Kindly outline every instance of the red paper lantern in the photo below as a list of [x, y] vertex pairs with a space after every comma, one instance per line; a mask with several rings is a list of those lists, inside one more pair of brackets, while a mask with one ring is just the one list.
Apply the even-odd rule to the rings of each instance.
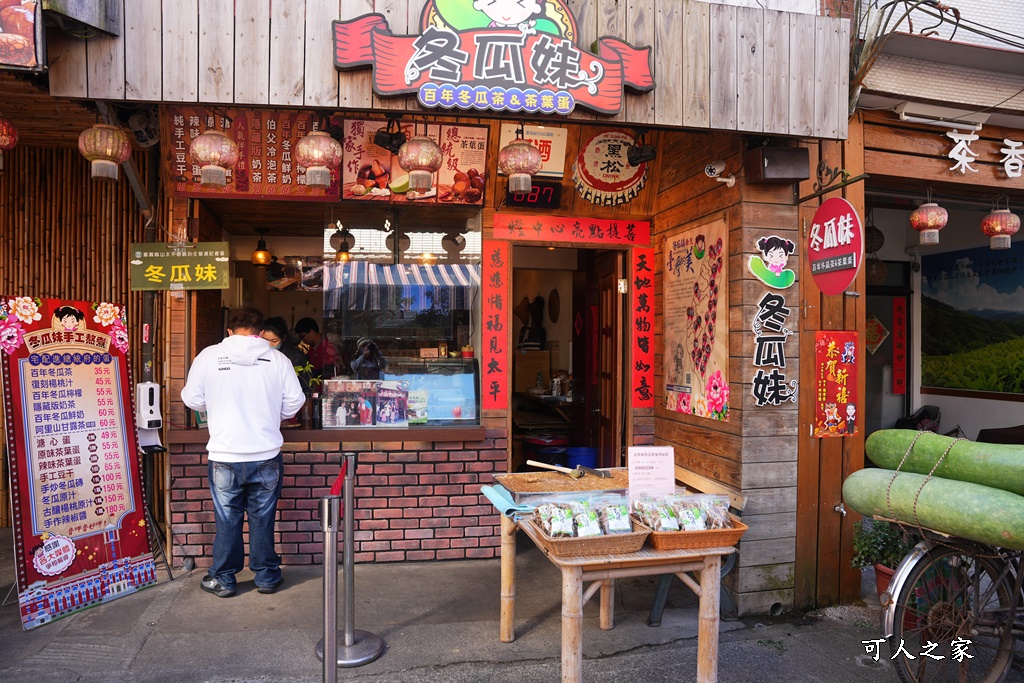
[[919, 245], [939, 244], [939, 232], [948, 222], [948, 212], [937, 204], [930, 202], [921, 205], [913, 211], [910, 217], [910, 224], [919, 234]]
[[420, 192], [426, 192], [431, 189], [433, 181], [433, 174], [439, 170], [442, 164], [442, 151], [434, 140], [422, 135], [417, 135], [402, 145], [398, 153], [398, 161], [401, 168], [409, 172], [409, 190]]
[[16, 146], [18, 139], [18, 134], [15, 125], [10, 121], [4, 118], [0, 117], [0, 172], [3, 172], [3, 152], [12, 149]]
[[189, 149], [192, 163], [200, 166], [200, 181], [202, 187], [222, 187], [226, 185], [226, 172], [237, 163], [238, 151], [236, 143], [224, 134], [217, 131], [209, 130], [194, 138]]
[[1007, 209], [996, 209], [989, 214], [981, 221], [981, 230], [990, 237], [990, 248], [994, 250], [1009, 249], [1011, 245], [1011, 236], [1020, 229], [1021, 219]]
[[312, 131], [301, 139], [295, 147], [295, 158], [299, 165], [306, 168], [305, 181], [307, 186], [327, 189], [331, 183], [331, 169], [336, 169], [342, 161], [342, 147], [334, 138], [324, 131]]
[[90, 162], [92, 179], [114, 181], [118, 180], [118, 167], [129, 159], [131, 152], [131, 145], [127, 137], [119, 127], [105, 124], [97, 124], [81, 133], [78, 142], [78, 146], [81, 153]]

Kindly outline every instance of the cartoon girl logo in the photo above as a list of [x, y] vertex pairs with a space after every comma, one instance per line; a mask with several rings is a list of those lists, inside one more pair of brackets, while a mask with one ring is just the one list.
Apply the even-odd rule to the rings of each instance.
[[759, 239], [757, 244], [762, 256], [750, 255], [748, 262], [748, 269], [757, 279], [767, 286], [777, 289], [784, 289], [790, 287], [795, 281], [795, 271], [786, 268], [789, 256], [795, 252], [795, 243], [787, 239], [774, 235]]
[[564, 0], [427, 0], [421, 19], [422, 31], [431, 26], [453, 30], [457, 32], [483, 29], [518, 30], [524, 34], [546, 33], [562, 37], [574, 42], [577, 36], [575, 19]]
[[83, 312], [72, 306], [65, 305], [58, 308], [54, 311], [53, 317], [51, 323], [51, 327], [70, 332], [73, 331], [80, 331], [86, 329], [85, 315]]
[[703, 234], [696, 235], [693, 251], [694, 258], [701, 259], [704, 257], [706, 249], [706, 240]]

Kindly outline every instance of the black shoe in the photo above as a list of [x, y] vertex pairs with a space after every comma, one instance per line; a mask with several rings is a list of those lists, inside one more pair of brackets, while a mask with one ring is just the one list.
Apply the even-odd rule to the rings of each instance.
[[201, 581], [201, 588], [205, 591], [213, 594], [221, 598], [226, 598], [235, 595], [235, 589], [225, 587], [214, 577], [206, 574]]
[[258, 586], [257, 591], [262, 594], [274, 594], [283, 583], [283, 578], [274, 583], [270, 585], [264, 586]]

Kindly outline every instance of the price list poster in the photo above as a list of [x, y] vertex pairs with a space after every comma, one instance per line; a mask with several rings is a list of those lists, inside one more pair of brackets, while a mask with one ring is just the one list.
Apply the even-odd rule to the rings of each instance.
[[7, 444], [9, 454], [20, 612], [24, 629], [30, 629], [155, 584], [156, 576], [147, 530], [128, 363], [128, 335], [123, 307], [109, 302], [96, 303], [17, 296], [0, 298], [0, 358], [2, 365]]

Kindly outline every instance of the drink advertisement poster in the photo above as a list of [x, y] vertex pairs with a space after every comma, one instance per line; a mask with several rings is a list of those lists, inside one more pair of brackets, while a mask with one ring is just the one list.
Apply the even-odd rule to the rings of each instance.
[[[670, 411], [722, 421], [728, 421], [730, 407], [728, 323], [728, 230], [724, 219], [666, 235], [664, 247], [664, 339], [665, 408]], [[717, 321], [717, 308], [720, 300], [723, 304], [724, 319]]]
[[128, 363], [128, 334], [123, 306], [117, 304], [15, 296], [0, 298], [0, 359], [2, 363], [6, 433], [9, 457], [19, 602], [23, 628], [30, 629], [137, 591], [157, 582], [149, 541]]
[[858, 409], [857, 404], [858, 349], [857, 344], [857, 331], [817, 331], [815, 335], [816, 385], [814, 436], [820, 438], [850, 436], [857, 434]]

